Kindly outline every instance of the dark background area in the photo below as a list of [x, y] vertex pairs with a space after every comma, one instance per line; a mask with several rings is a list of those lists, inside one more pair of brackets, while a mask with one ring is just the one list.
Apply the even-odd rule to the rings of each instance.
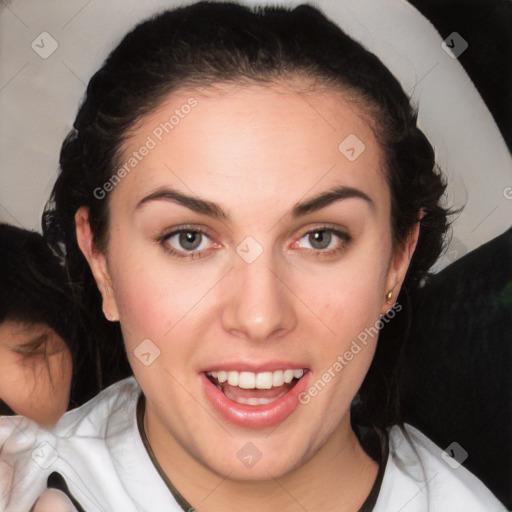
[[[485, 483], [508, 509], [512, 509], [512, 228], [508, 231], [461, 258], [430, 279], [413, 301], [413, 320], [408, 346], [408, 367], [410, 379], [403, 396], [405, 421], [417, 427], [444, 450], [455, 441], [468, 453], [463, 465]], [[511, 152], [512, 148], [512, 2], [508, 0], [459, 1], [409, 0], [435, 26], [443, 39], [457, 31], [468, 43], [468, 48], [458, 58], [491, 112]], [[482, 183], [486, 176], [493, 169], [482, 169]]]

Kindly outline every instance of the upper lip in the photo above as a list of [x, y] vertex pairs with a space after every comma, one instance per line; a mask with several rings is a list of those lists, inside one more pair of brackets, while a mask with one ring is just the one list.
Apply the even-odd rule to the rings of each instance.
[[233, 361], [209, 365], [208, 367], [202, 369], [201, 372], [224, 371], [231, 371], [259, 373], [266, 372], [272, 372], [280, 370], [293, 369], [300, 369], [307, 370], [308, 366], [303, 364], [299, 364], [295, 362], [285, 361], [270, 361], [258, 363], [253, 362], [251, 363], [239, 361]]

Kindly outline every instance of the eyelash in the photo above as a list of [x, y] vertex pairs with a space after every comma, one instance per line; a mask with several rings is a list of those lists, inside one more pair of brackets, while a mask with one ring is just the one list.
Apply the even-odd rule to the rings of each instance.
[[[185, 226], [181, 228], [168, 233], [158, 238], [157, 241], [167, 253], [178, 258], [191, 259], [195, 259], [205, 257], [204, 253], [209, 250], [194, 251], [190, 251], [185, 254], [169, 246], [167, 242], [174, 236], [183, 233], [189, 233], [200, 234], [209, 238], [208, 234], [200, 228], [190, 227]], [[320, 226], [305, 232], [300, 236], [298, 240], [302, 239], [304, 236], [321, 231], [329, 232], [345, 242], [342, 245], [336, 248], [328, 250], [314, 249], [309, 249], [307, 254], [312, 254], [317, 257], [331, 257], [346, 250], [347, 246], [352, 240], [351, 236], [344, 232], [329, 226]]]
[[19, 354], [24, 357], [29, 357], [34, 356], [41, 355], [46, 353], [45, 347], [46, 339], [33, 343], [29, 343], [15, 346], [11, 347], [11, 350], [15, 353]]

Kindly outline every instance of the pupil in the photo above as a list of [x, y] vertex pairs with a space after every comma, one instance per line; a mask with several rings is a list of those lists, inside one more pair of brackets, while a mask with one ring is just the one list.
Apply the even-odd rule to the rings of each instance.
[[[310, 241], [311, 245], [317, 249], [322, 249], [327, 248], [330, 242], [331, 236], [330, 232], [323, 230], [319, 230], [310, 235]], [[320, 246], [315, 245], [319, 244]]]
[[180, 243], [183, 248], [191, 250], [196, 249], [200, 244], [200, 233], [190, 232], [182, 232], [180, 235]]

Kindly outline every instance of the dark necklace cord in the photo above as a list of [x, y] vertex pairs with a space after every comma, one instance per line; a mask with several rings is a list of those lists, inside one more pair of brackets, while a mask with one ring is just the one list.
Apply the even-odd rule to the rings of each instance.
[[[374, 449], [376, 445], [380, 446], [380, 450], [370, 451], [369, 455], [379, 463], [379, 470], [373, 486], [368, 496], [358, 512], [372, 512], [377, 500], [380, 490], [389, 453], [389, 446], [387, 432], [372, 428], [368, 428], [364, 427], [359, 429], [358, 436], [366, 451], [365, 446], [373, 445]], [[145, 399], [142, 393], [138, 399], [137, 408], [137, 423], [140, 436], [148, 454], [155, 468], [177, 502], [185, 512], [191, 512], [196, 510], [190, 504], [179, 492], [170, 481], [159, 464], [150, 445], [145, 432], [144, 425]]]

